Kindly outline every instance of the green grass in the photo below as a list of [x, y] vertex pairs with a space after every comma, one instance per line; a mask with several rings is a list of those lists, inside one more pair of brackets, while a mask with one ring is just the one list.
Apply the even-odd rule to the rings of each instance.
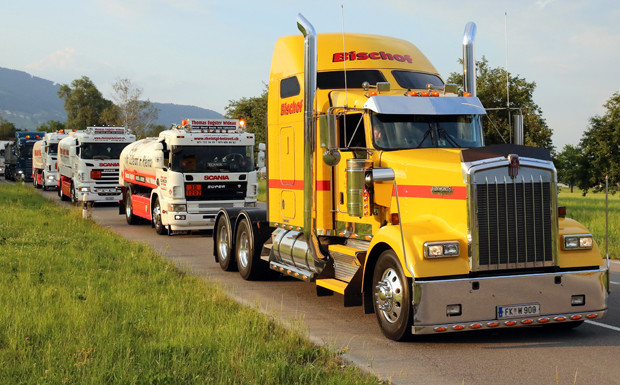
[[[593, 234], [602, 255], [605, 256], [605, 193], [589, 193], [583, 198], [581, 191], [575, 189], [572, 194], [569, 189], [562, 189], [559, 195], [559, 204], [567, 207], [567, 216], [576, 220], [583, 224]], [[620, 194], [610, 195], [609, 194], [609, 257], [615, 259], [620, 259], [620, 245], [618, 242], [620, 239]]]
[[267, 191], [266, 193], [267, 187], [267, 180], [265, 179], [261, 179], [258, 181], [259, 185], [259, 193], [257, 197], [257, 200], [261, 202], [266, 202], [267, 196]]
[[311, 384], [379, 383], [376, 379], [344, 364], [336, 352], [310, 344], [305, 337], [282, 327], [272, 319], [254, 310], [240, 305], [225, 296], [221, 290], [179, 270], [143, 244], [126, 240], [88, 220], [81, 219], [80, 210], [63, 208], [43, 198], [30, 187], [21, 185], [0, 185], [0, 283], [0, 384], [7, 384]]

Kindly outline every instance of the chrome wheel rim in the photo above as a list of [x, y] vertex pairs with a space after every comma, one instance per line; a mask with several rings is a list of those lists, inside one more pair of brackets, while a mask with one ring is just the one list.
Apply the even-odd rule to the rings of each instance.
[[239, 240], [238, 245], [239, 243], [238, 254], [239, 264], [244, 268], [248, 266], [249, 260], [249, 239], [247, 231], [243, 230], [240, 234]]
[[395, 269], [389, 268], [383, 272], [381, 279], [375, 286], [375, 301], [384, 317], [389, 323], [395, 323], [400, 318], [403, 308], [402, 300], [403, 290], [402, 283]]
[[229, 235], [226, 227], [225, 225], [220, 227], [218, 235], [218, 245], [219, 255], [220, 259], [225, 260], [229, 258]]
[[128, 193], [126, 201], [126, 214], [127, 218], [130, 218], [132, 214], [132, 209], [131, 205], [132, 205], [131, 197]]
[[153, 208], [153, 215], [154, 223], [155, 227], [159, 229], [162, 226], [161, 221], [161, 210], [159, 204], [155, 204], [157, 205]]

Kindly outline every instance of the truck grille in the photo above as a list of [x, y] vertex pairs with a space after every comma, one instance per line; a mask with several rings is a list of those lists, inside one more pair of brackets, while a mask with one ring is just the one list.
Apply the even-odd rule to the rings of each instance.
[[228, 201], [233, 200], [244, 200], [247, 192], [247, 181], [237, 181], [235, 182], [207, 182], [185, 183], [185, 195], [187, 201], [207, 201], [224, 200]]
[[526, 177], [509, 178], [485, 178], [485, 183], [474, 184], [475, 208], [475, 230], [477, 234], [477, 270], [491, 270], [538, 267], [553, 265], [553, 239], [552, 222], [555, 218], [553, 208], [555, 204], [551, 192], [551, 182], [538, 178], [534, 178], [531, 174]]
[[95, 185], [119, 185], [119, 169], [117, 168], [115, 169], [93, 169], [92, 172], [101, 172], [101, 177], [94, 180]]

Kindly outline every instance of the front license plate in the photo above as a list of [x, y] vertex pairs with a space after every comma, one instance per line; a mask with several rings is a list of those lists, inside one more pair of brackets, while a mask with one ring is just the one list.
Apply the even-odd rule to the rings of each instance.
[[104, 200], [112, 200], [116, 197], [109, 196], [104, 198], [106, 199]]
[[497, 319], [513, 318], [526, 317], [540, 314], [540, 304], [536, 303], [529, 304], [511, 305], [497, 306]]

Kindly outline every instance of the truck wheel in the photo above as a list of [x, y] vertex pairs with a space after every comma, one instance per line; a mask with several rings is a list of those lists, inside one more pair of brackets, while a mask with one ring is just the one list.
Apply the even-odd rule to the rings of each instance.
[[236, 263], [241, 277], [245, 280], [254, 280], [260, 277], [266, 270], [266, 266], [260, 258], [260, 253], [255, 249], [254, 236], [251, 225], [245, 217], [240, 222], [236, 234], [235, 251]]
[[126, 220], [129, 225], [134, 225], [138, 223], [138, 219], [133, 213], [132, 201], [132, 197], [131, 190], [127, 188], [125, 199], [125, 212]]
[[373, 274], [373, 286], [374, 310], [383, 333], [387, 337], [393, 340], [400, 340], [409, 335], [412, 317], [410, 288], [399, 261], [393, 250], [386, 250], [380, 255]]
[[236, 270], [236, 260], [232, 256], [232, 236], [229, 224], [226, 218], [222, 217], [218, 222], [215, 232], [215, 239], [214, 243], [219, 263], [221, 267], [224, 271], [232, 271]]
[[158, 198], [156, 198], [153, 206], [152, 213], [152, 221], [156, 232], [160, 235], [166, 235], [168, 232], [164, 225], [162, 224], [160, 203]]
[[71, 196], [71, 201], [73, 204], [77, 204], [78, 203], [78, 199], [76, 193], [75, 188], [73, 184], [71, 184], [70, 192]]

